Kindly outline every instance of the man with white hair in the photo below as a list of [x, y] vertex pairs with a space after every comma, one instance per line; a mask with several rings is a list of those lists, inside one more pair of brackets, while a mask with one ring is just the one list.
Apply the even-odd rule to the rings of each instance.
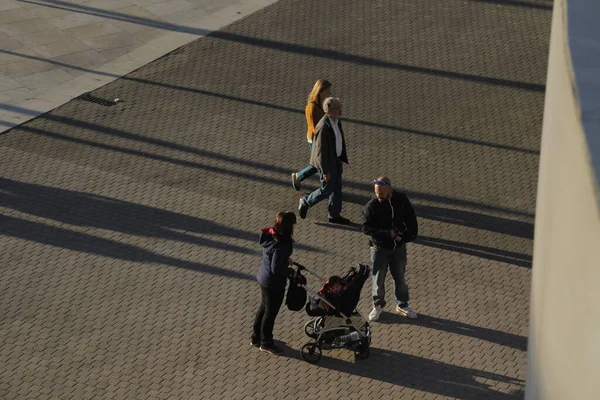
[[348, 164], [344, 135], [340, 118], [342, 114], [342, 104], [338, 98], [329, 97], [324, 100], [323, 107], [325, 114], [315, 128], [310, 162], [320, 173], [321, 187], [310, 194], [301, 197], [299, 203], [299, 214], [302, 219], [306, 218], [308, 209], [324, 199], [329, 197], [328, 218], [329, 222], [340, 224], [349, 224], [350, 220], [341, 216], [342, 204], [342, 183], [343, 163]]

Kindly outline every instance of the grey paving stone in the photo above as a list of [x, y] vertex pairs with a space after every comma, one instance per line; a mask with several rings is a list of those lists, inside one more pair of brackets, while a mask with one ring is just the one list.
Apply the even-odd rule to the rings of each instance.
[[133, 0], [134, 3], [139, 6], [146, 6], [165, 2], [165, 0]]
[[3, 50], [10, 51], [18, 49], [22, 47], [22, 44], [12, 38], [4, 33], [0, 33], [0, 46]]
[[11, 63], [21, 61], [25, 58], [24, 56], [31, 55], [36, 56], [36, 53], [31, 49], [24, 47], [19, 47], [21, 48], [16, 48], [12, 50], [5, 50], [4, 52], [0, 52], [0, 65], [8, 64]]
[[73, 13], [72, 9], [68, 7], [54, 7], [44, 6], [40, 7], [39, 6], [35, 7], [32, 7], [27, 10], [34, 15], [41, 18], [48, 19], [62, 17], [67, 16]]
[[160, 3], [146, 6], [143, 9], [157, 16], [160, 16], [177, 13], [181, 12], [195, 8], [194, 2], [183, 0], [171, 0]]
[[[0, 102], [8, 104], [12, 101], [20, 102], [24, 100], [33, 96], [32, 90], [24, 87], [2, 91], [0, 94]], [[4, 120], [6, 115], [0, 111], [0, 115], [2, 115], [2, 119], [1, 117], [0, 120]]]
[[0, 91], [4, 91], [18, 88], [22, 86], [20, 83], [12, 79], [8, 76], [4, 74], [0, 73]]
[[27, 87], [31, 89], [36, 89], [58, 85], [71, 79], [72, 77], [65, 71], [61, 69], [53, 69], [43, 72], [35, 73], [24, 76], [16, 77], [15, 80]]
[[64, 41], [68, 36], [62, 31], [56, 28], [52, 28], [32, 33], [25, 34], [14, 36], [13, 35], [13, 39], [17, 41], [30, 48], [45, 45], [52, 43]]
[[1, 31], [10, 36], [14, 36], [33, 33], [46, 30], [50, 30], [54, 27], [45, 20], [41, 18], [35, 18], [22, 21], [16, 22], [8, 24], [4, 24], [0, 25], [0, 31]]
[[197, 9], [181, 11], [182, 12], [171, 13], [161, 16], [163, 20], [169, 23], [179, 25], [186, 25], [197, 21], [208, 16], [208, 11], [202, 8], [203, 9]]
[[122, 31], [109, 21], [103, 21], [101, 22], [84, 25], [64, 30], [66, 33], [80, 40], [91, 39], [102, 36], [119, 32]]
[[59, 16], [54, 18], [49, 18], [48, 20], [51, 24], [60, 29], [67, 29], [81, 26], [94, 23], [98, 23], [102, 21], [101, 17], [94, 15], [84, 13], [74, 12], [73, 13], [73, 9], [70, 13], [63, 16]]
[[149, 28], [154, 25], [160, 24], [160, 20], [155, 15], [140, 6], [136, 5], [127, 7], [116, 10], [114, 16], [110, 19], [112, 24], [124, 31], [135, 32]]
[[33, 50], [42, 57], [47, 58], [51, 58], [83, 51], [91, 49], [87, 45], [80, 41], [75, 39], [69, 38], [69, 39], [40, 46], [34, 47]]
[[17, 8], [11, 8], [4, 10], [0, 10], [0, 24], [10, 24], [22, 21], [29, 20], [36, 18], [36, 16], [27, 10], [19, 7]]
[[20, 6], [19, 4], [11, 0], [5, 0], [7, 1], [3, 1], [0, 5], [0, 11], [4, 11], [19, 8]]
[[233, 0], [209, 0], [207, 1], [203, 1], [202, 6], [205, 10], [210, 11], [212, 11], [220, 9], [226, 7], [235, 3], [235, 1]]
[[8, 76], [15, 78], [26, 76], [50, 70], [55, 68], [55, 65], [43, 59], [33, 59], [36, 58], [41, 58], [35, 52], [32, 57], [21, 57], [20, 61], [0, 66], [0, 70]]
[[132, 0], [88, 0], [84, 5], [85, 7], [96, 8], [102, 10], [113, 10], [123, 8], [127, 6], [134, 5], [136, 1]]
[[81, 52], [69, 54], [53, 58], [52, 61], [59, 64], [62, 69], [66, 69], [70, 71], [69, 67], [73, 67], [73, 69], [81, 68], [82, 72], [87, 72], [90, 70], [86, 67], [93, 65], [101, 65], [106, 62], [105, 58], [101, 56], [99, 52], [93, 49], [91, 50], [86, 50]]
[[139, 46], [142, 42], [137, 40], [128, 32], [118, 32], [90, 39], [82, 40], [86, 45], [100, 52], [113, 49], [117, 49], [127, 47], [135, 47]]
[[112, 48], [105, 50], [99, 52], [99, 54], [107, 60], [113, 60], [127, 54], [136, 49], [141, 41], [134, 41], [131, 45], [118, 48]]

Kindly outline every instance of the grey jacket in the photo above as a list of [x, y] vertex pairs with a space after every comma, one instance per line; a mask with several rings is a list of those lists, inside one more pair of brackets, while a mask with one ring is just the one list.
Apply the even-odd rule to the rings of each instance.
[[327, 114], [319, 122], [315, 128], [314, 136], [310, 160], [310, 164], [319, 170], [320, 174], [325, 174], [333, 172], [337, 172], [341, 173], [341, 165], [339, 161], [344, 162], [348, 165], [348, 159], [346, 149], [346, 145], [341, 122], [338, 118], [338, 125], [342, 138], [342, 151], [338, 161], [336, 149], [335, 133]]

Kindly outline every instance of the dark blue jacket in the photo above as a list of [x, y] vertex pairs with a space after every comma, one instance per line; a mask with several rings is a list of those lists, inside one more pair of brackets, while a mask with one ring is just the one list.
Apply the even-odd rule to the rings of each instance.
[[273, 237], [274, 232], [272, 228], [266, 228], [261, 231], [259, 242], [263, 248], [263, 254], [260, 266], [257, 275], [257, 280], [261, 286], [272, 289], [280, 289], [284, 290], [286, 285], [289, 267], [288, 262], [293, 250], [293, 240], [278, 242]]

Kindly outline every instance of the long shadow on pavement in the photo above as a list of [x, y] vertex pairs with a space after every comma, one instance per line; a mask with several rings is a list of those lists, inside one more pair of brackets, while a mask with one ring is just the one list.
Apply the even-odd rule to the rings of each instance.
[[[205, 219], [98, 195], [17, 181], [0, 177], [0, 205], [25, 213], [73, 225], [93, 227], [140, 236], [161, 238], [247, 254], [257, 254], [258, 251], [220, 241], [197, 236], [207, 234], [224, 236], [258, 243], [258, 230], [254, 233], [230, 227]], [[297, 244], [296, 247], [304, 250], [320, 252], [321, 250], [311, 246]]]
[[[0, 53], [16, 56], [27, 59], [31, 59], [80, 71], [92, 73], [96, 75], [109, 76], [120, 79], [169, 89], [195, 93], [253, 105], [260, 107], [266, 107], [271, 109], [299, 114], [304, 114], [303, 110], [278, 105], [261, 101], [222, 94], [201, 89], [186, 87], [127, 76], [116, 75], [44, 58], [0, 49]], [[489, 142], [445, 134], [437, 132], [427, 131], [352, 118], [343, 118], [346, 123], [391, 130], [396, 132], [440, 139], [460, 143], [518, 152], [535, 155], [539, 155], [539, 151], [505, 144]], [[202, 150], [157, 139], [147, 138], [136, 134], [137, 140], [144, 141], [182, 151], [196, 153]], [[40, 114], [36, 111], [0, 103], [0, 110], [12, 111], [36, 117]], [[52, 114], [45, 114], [45, 118], [52, 119]], [[69, 120], [61, 119], [63, 123], [69, 124]], [[5, 122], [6, 126], [13, 126], [9, 123]], [[222, 155], [225, 159], [229, 156]]]
[[[256, 100], [223, 94], [201, 89], [181, 86], [138, 78], [129, 75], [123, 76], [95, 70], [36, 56], [0, 49], [0, 54], [6, 54], [43, 62], [79, 71], [92, 73], [96, 75], [107, 76], [124, 80], [161, 87], [168, 89], [194, 93], [267, 108], [303, 115], [304, 111], [302, 110]], [[445, 140], [453, 142], [486, 147], [535, 155], [539, 155], [539, 151], [505, 144], [489, 142], [434, 132], [380, 123], [354, 118], [344, 118], [344, 122], [354, 124], [389, 130], [400, 133], [408, 134]], [[158, 139], [148, 138], [141, 135], [129, 134], [129, 138], [167, 147], [173, 149], [197, 154], [206, 151], [187, 146], [173, 143]], [[34, 116], [38, 116], [39, 112], [5, 104], [0, 104], [0, 109]], [[44, 118], [52, 119], [52, 114], [45, 114]], [[61, 122], [71, 124], [69, 120], [63, 118]], [[233, 158], [225, 155], [220, 155], [224, 159]], [[77, 119], [72, 122], [77, 123]], [[5, 126], [13, 126], [9, 124]]]
[[[376, 389], [378, 381], [454, 398], [461, 399], [515, 399], [515, 393], [501, 393], [491, 389], [490, 385], [476, 380], [477, 377], [482, 381], [490, 380], [520, 386], [524, 384], [522, 380], [494, 373], [454, 365], [394, 351], [375, 348], [371, 348], [369, 359], [350, 362], [327, 356], [325, 351], [318, 365], [321, 369], [337, 371], [374, 380], [374, 389]], [[284, 356], [300, 360], [299, 351], [284, 344]]]
[[[528, 239], [533, 239], [533, 235], [534, 227], [533, 223], [518, 221], [484, 214], [470, 211], [460, 210], [420, 204], [413, 204], [418, 217], [448, 223], [475, 228]], [[360, 195], [353, 193], [344, 193], [344, 201], [365, 206], [372, 196]], [[409, 197], [411, 196], [409, 191], [406, 191]]]
[[41, 223], [9, 216], [0, 215], [0, 234], [3, 235], [72, 250], [79, 252], [99, 255], [127, 261], [143, 263], [155, 263], [179, 267], [199, 272], [255, 281], [255, 276], [223, 268], [211, 266], [206, 264], [188, 261], [166, 256], [135, 246], [116, 241]]
[[415, 243], [427, 246], [474, 256], [495, 261], [502, 262], [527, 268], [531, 268], [532, 264], [532, 257], [529, 255], [490, 247], [455, 241], [426, 236], [419, 236], [415, 241]]
[[[418, 217], [486, 230], [528, 239], [532, 239], [534, 226], [530, 223], [473, 212], [426, 205], [414, 204]], [[25, 125], [18, 128], [34, 134], [117, 152], [144, 157], [187, 167], [204, 169], [209, 171], [280, 186], [288, 186], [290, 182], [246, 172], [232, 171], [225, 168], [144, 152], [72, 137], [29, 126]], [[530, 266], [529, 256], [511, 252], [503, 255], [501, 250], [495, 248], [496, 252], [481, 248], [477, 245], [457, 243], [447, 243], [428, 241], [430, 245], [445, 246], [445, 248], [490, 259], [508, 262], [517, 261], [517, 265]], [[344, 201], [362, 205], [366, 204], [371, 196], [344, 193]], [[445, 199], [439, 196], [422, 193], [415, 193], [418, 198], [440, 200]], [[370, 191], [372, 187], [366, 184], [356, 183], [352, 186], [360, 187]], [[454, 203], [472, 205], [472, 202], [458, 200]], [[313, 249], [299, 244], [298, 248]], [[411, 197], [415, 192], [405, 191]], [[247, 248], [241, 251], [246, 252]]]
[[405, 318], [393, 313], [385, 313], [377, 323], [386, 324], [397, 324], [408, 323], [442, 331], [458, 334], [498, 344], [522, 351], [526, 351], [527, 347], [527, 338], [523, 336], [477, 326], [446, 319], [431, 316], [424, 314], [419, 314], [418, 319], [408, 322]]
[[346, 62], [358, 65], [366, 65], [434, 76], [468, 81], [532, 91], [537, 92], [544, 92], [545, 88], [544, 84], [531, 83], [443, 70], [431, 68], [407, 65], [358, 55], [344, 53], [330, 49], [320, 48], [241, 35], [225, 31], [208, 31], [204, 29], [193, 28], [170, 23], [127, 14], [116, 11], [105, 10], [85, 5], [80, 5], [58, 0], [40, 0], [36, 1], [24, 0], [18, 2], [32, 4], [111, 19], [133, 23], [160, 29], [210, 37], [289, 53], [300, 54]]
[[316, 222], [315, 225], [332, 229], [338, 230], [355, 231], [360, 232], [361, 226], [360, 224], [353, 222], [347, 225], [344, 225], [329, 223]]
[[[527, 268], [531, 268], [532, 264], [532, 258], [530, 255], [498, 249], [490, 247], [463, 242], [455, 241], [420, 235], [413, 243], [474, 256], [495, 261], [498, 261]], [[348, 225], [337, 225], [329, 223], [323, 223], [317, 222], [316, 225], [331, 229], [352, 231], [361, 232], [361, 225], [358, 223], [352, 223]]]
[[[529, 239], [533, 239], [533, 224], [529, 223], [472, 212], [425, 205], [416, 205], [420, 217], [434, 220], [477, 228]], [[214, 172], [285, 187], [289, 186], [288, 178], [281, 180], [240, 171], [231, 171], [223, 168], [191, 161], [183, 160], [151, 153], [139, 151], [68, 136], [25, 125], [18, 128], [20, 129], [43, 136], [132, 155], [144, 157], [187, 167], [204, 169]], [[351, 193], [344, 193], [344, 201], [362, 205], [366, 204], [370, 197]], [[348, 183], [352, 187], [359, 187], [369, 192], [373, 189], [371, 185], [359, 183]], [[440, 196], [421, 194], [416, 193], [417, 197], [428, 199], [436, 199]], [[405, 191], [411, 198], [414, 193], [410, 191]], [[473, 202], [457, 202], [470, 204]], [[82, 128], [87, 124], [82, 123]]]
[[[278, 167], [274, 165], [236, 157], [211, 151], [206, 149], [201, 149], [160, 139], [150, 137], [80, 120], [58, 116], [49, 113], [39, 117], [63, 124], [122, 138], [141, 142], [217, 160], [239, 164], [258, 169], [286, 175], [286, 181], [290, 173], [296, 170]], [[409, 190], [405, 192], [412, 198], [433, 201], [467, 207], [472, 207], [488, 211], [506, 213], [518, 216], [533, 217], [532, 213], [485, 204], [433, 194]], [[372, 184], [346, 180], [344, 186], [368, 192], [372, 192]], [[0, 104], [0, 109], [30, 115], [37, 115], [37, 112], [20, 107]], [[44, 134], [49, 132], [23, 124], [19, 129], [28, 129], [33, 133]], [[77, 142], [78, 139], [56, 134], [54, 134], [54, 138]], [[131, 154], [145, 157], [156, 158], [158, 155], [141, 152], [135, 152]], [[101, 144], [94, 142], [79, 139], [81, 144], [101, 146]], [[160, 160], [176, 163], [181, 160], [164, 157]], [[108, 149], [118, 151], [123, 148], [104, 145]], [[369, 126], [373, 122], [363, 122]], [[405, 130], [402, 128], [394, 127], [394, 129]], [[192, 168], [195, 163], [189, 163]], [[288, 181], [285, 186], [290, 186]], [[302, 111], [290, 109], [298, 112]]]
[[540, 4], [533, 2], [529, 1], [515, 0], [473, 0], [481, 3], [488, 3], [495, 4], [501, 6], [512, 6], [528, 8], [539, 9], [544, 10], [551, 11], [553, 7], [552, 4], [553, 0], [547, 0], [550, 4]]
[[[199, 149], [192, 147], [121, 130], [70, 118], [45, 113], [41, 118], [87, 130], [99, 132], [109, 135], [163, 147], [204, 157], [243, 165], [261, 170], [284, 174], [288, 177], [292, 170], [268, 164], [231, 156], [226, 154], [218, 153], [205, 149]], [[418, 192], [409, 190], [405, 192], [412, 198], [453, 204], [455, 205], [480, 208], [484, 210], [501, 212], [533, 218], [533, 214], [475, 202], [427, 193]], [[28, 130], [33, 133], [50, 136], [59, 139], [68, 140], [78, 143], [97, 147], [104, 146], [109, 150], [120, 151], [127, 150], [114, 146], [103, 145], [98, 143], [52, 133], [23, 124], [19, 129]], [[144, 157], [155, 158], [159, 157], [160, 160], [177, 164], [185, 165], [183, 161], [168, 157], [164, 157], [154, 154], [136, 151], [131, 154]], [[355, 189], [371, 192], [373, 186], [369, 183], [362, 183], [349, 180], [344, 182], [345, 186]], [[31, 111], [20, 107], [0, 105], [0, 109], [21, 113], [32, 113]], [[188, 162], [192, 168], [195, 163]], [[289, 186], [289, 181], [284, 185]], [[200, 168], [204, 164], [199, 164]], [[282, 182], [271, 180], [275, 182]]]

